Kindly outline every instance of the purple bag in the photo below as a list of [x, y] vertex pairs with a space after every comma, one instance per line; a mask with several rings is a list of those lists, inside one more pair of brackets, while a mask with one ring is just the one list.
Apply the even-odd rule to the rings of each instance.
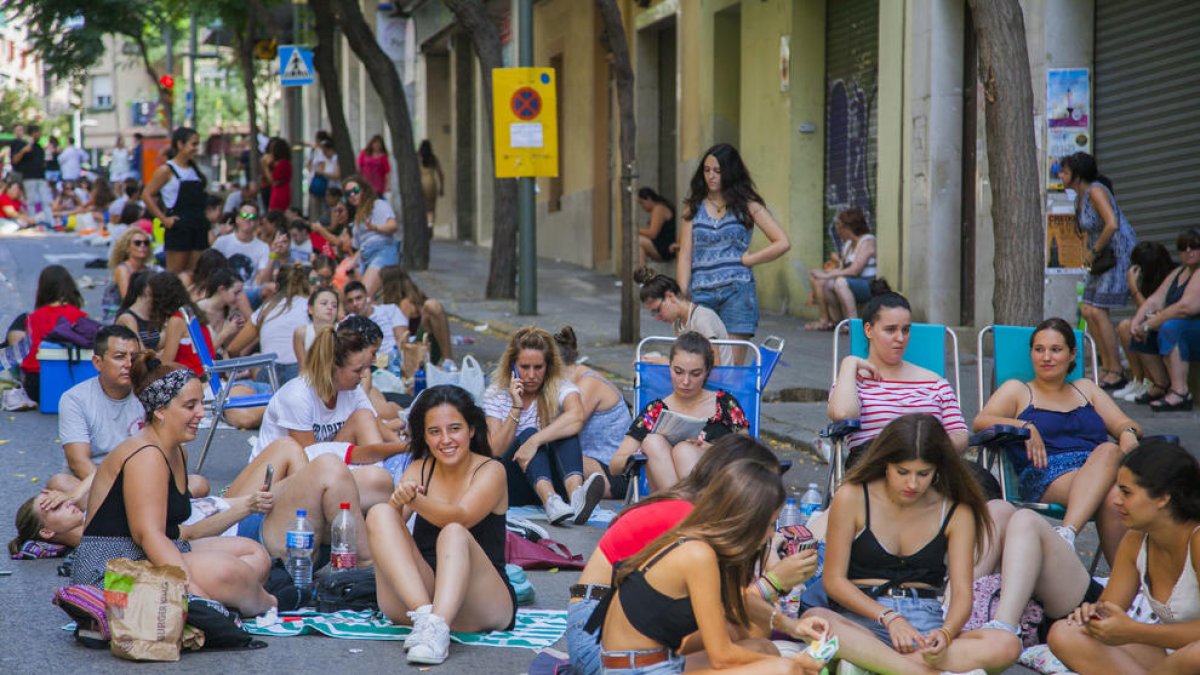
[[103, 324], [86, 316], [82, 316], [73, 323], [64, 317], [59, 317], [55, 327], [43, 339], [58, 344], [73, 346], [85, 349], [93, 349], [97, 333], [103, 328]]
[[586, 564], [581, 554], [572, 555], [565, 545], [545, 537], [536, 542], [530, 541], [510, 531], [506, 535], [506, 561], [527, 570], [556, 568], [582, 570]]

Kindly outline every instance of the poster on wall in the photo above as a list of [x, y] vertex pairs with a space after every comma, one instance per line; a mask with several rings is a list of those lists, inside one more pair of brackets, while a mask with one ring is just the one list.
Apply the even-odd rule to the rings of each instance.
[[1064, 189], [1058, 176], [1059, 158], [1077, 152], [1090, 152], [1090, 90], [1089, 69], [1085, 68], [1047, 69], [1047, 87], [1046, 106], [1047, 136], [1046, 149], [1047, 185], [1050, 190], [1060, 191]]
[[1045, 244], [1047, 274], [1077, 274], [1083, 272], [1083, 254], [1086, 243], [1085, 235], [1077, 226], [1073, 212], [1068, 211], [1064, 212], [1057, 210], [1047, 215], [1046, 239]]

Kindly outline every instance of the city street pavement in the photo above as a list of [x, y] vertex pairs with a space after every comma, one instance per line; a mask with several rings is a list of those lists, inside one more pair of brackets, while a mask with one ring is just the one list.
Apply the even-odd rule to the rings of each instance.
[[[424, 291], [447, 305], [453, 334], [472, 338], [475, 344], [454, 346], [456, 358], [470, 352], [489, 370], [501, 352], [507, 335], [516, 327], [530, 322], [552, 330], [569, 323], [576, 329], [587, 364], [611, 374], [632, 397], [632, 346], [618, 344], [619, 289], [613, 277], [548, 259], [539, 261], [539, 315], [532, 317], [516, 316], [514, 301], [486, 301], [483, 284], [489, 250], [439, 240], [433, 244], [430, 270], [415, 274]], [[821, 482], [827, 468], [809, 449], [824, 422], [824, 400], [830, 380], [831, 334], [805, 332], [795, 318], [763, 314], [759, 336], [777, 335], [788, 340], [782, 363], [767, 388], [762, 429], [774, 448], [796, 464], [786, 477], [790, 493], [799, 494], [808, 482]], [[0, 580], [0, 672], [126, 672], [129, 666], [102, 652], [82, 649], [61, 628], [68, 620], [48, 599], [62, 581], [54, 575], [58, 561], [2, 561], [0, 569], [14, 572]], [[302, 672], [416, 671], [405, 665], [399, 644], [300, 637], [269, 639], [270, 648], [251, 652], [190, 654], [178, 665], [154, 668], [185, 672], [219, 672], [287, 669]], [[89, 310], [98, 308], [107, 272], [84, 269], [84, 261], [105, 255], [105, 249], [84, 246], [70, 235], [44, 234], [0, 238], [0, 328], [31, 307], [39, 269], [53, 261], [65, 265], [79, 279], [88, 275], [98, 285], [84, 292]], [[0, 454], [6, 461], [0, 476], [0, 522], [8, 539], [15, 509], [63, 465], [55, 416], [33, 412], [0, 414]], [[435, 672], [524, 673], [534, 654], [526, 649], [452, 647], [450, 660]], [[249, 432], [219, 431], [205, 474], [218, 489], [230, 482], [247, 459]], [[536, 608], [564, 608], [574, 572], [529, 572], [537, 592]], [[1195, 436], [1197, 413], [1178, 413], [1152, 418], [1146, 408], [1125, 407], [1153, 432]], [[578, 553], [589, 555], [602, 531], [586, 526], [553, 530], [552, 535]], [[975, 358], [964, 353], [962, 395], [968, 417], [978, 410], [974, 389]], [[669, 335], [669, 328], [642, 312], [642, 335]], [[1090, 529], [1080, 536], [1078, 550], [1091, 552], [1096, 538]]]

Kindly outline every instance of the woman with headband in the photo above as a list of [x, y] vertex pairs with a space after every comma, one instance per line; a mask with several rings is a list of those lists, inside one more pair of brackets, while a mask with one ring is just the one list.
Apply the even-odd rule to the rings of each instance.
[[72, 584], [101, 585], [109, 559], [124, 558], [178, 566], [186, 571], [188, 593], [216, 600], [246, 615], [259, 615], [277, 603], [263, 588], [271, 562], [263, 546], [246, 538], [203, 538], [188, 542], [181, 539], [180, 527], [192, 510], [186, 482], [187, 459], [183, 444], [194, 440], [204, 413], [202, 383], [189, 368], [159, 361], [152, 352], [145, 352], [133, 364], [132, 373], [135, 392], [146, 411], [146, 427], [112, 451], [97, 470], [86, 511], [88, 515], [73, 567]]

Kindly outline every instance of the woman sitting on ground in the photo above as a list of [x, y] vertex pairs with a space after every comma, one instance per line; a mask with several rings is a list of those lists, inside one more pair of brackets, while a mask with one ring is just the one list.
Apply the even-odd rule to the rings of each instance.
[[340, 306], [340, 297], [334, 289], [326, 287], [318, 287], [309, 296], [307, 306], [307, 314], [310, 321], [304, 325], [296, 327], [293, 333], [293, 350], [298, 363], [303, 363], [307, 353], [321, 329], [334, 326], [339, 318]]
[[69, 271], [61, 265], [49, 265], [40, 271], [35, 298], [35, 309], [26, 316], [25, 330], [30, 343], [30, 350], [20, 364], [26, 395], [33, 401], [40, 402], [40, 362], [36, 356], [43, 338], [52, 331], [61, 318], [73, 323], [87, 315], [82, 309], [84, 300]]
[[[689, 473], [712, 442], [728, 434], [746, 431], [749, 425], [740, 405], [734, 396], [725, 390], [707, 390], [705, 386], [713, 365], [713, 349], [708, 340], [696, 332], [687, 332], [678, 337], [670, 350], [669, 365], [673, 391], [667, 397], [650, 401], [634, 419], [609, 466], [613, 474], [622, 473], [629, 457], [640, 449], [647, 457], [646, 471], [652, 488], [658, 490], [670, 488]], [[697, 438], [680, 441], [673, 446], [667, 438], [653, 431], [660, 417], [667, 410], [683, 415], [705, 419], [707, 423]]]
[[645, 267], [647, 257], [657, 262], [671, 261], [678, 250], [675, 216], [674, 210], [668, 201], [651, 188], [643, 186], [638, 193], [638, 205], [649, 214], [649, 220], [646, 227], [638, 229], [639, 247], [639, 267]]
[[396, 236], [398, 227], [396, 215], [388, 201], [374, 190], [371, 184], [361, 176], [355, 175], [344, 180], [343, 187], [349, 205], [353, 207], [352, 241], [357, 253], [358, 271], [369, 295], [374, 296], [381, 287], [380, 273], [384, 267], [400, 264], [399, 248]]
[[[1131, 253], [1131, 264], [1126, 274], [1127, 285], [1135, 306], [1140, 307], [1175, 269], [1175, 265], [1167, 248], [1158, 242], [1140, 242]], [[1168, 385], [1165, 379], [1159, 380], [1156, 387], [1147, 367], [1143, 365], [1143, 359], [1157, 359], [1157, 354], [1143, 356], [1132, 348], [1132, 319], [1123, 319], [1117, 326], [1118, 336], [1128, 359], [1130, 374], [1130, 383], [1125, 387], [1111, 393], [1113, 399], [1118, 400], [1149, 402], [1152, 398], [1164, 395]]]
[[[450, 628], [470, 633], [513, 629], [516, 616], [516, 595], [505, 574], [505, 516], [508, 506], [505, 468], [491, 457], [483, 413], [464, 389], [450, 385], [430, 387], [417, 398], [411, 412], [413, 459], [387, 504], [378, 504], [368, 513], [367, 526], [372, 555], [377, 562], [379, 609], [394, 622], [412, 622], [413, 628], [405, 643], [408, 664], [440, 664], [448, 657]], [[406, 524], [416, 515], [411, 535]]]
[[606, 486], [606, 496], [610, 498], [624, 498], [627, 482], [625, 475], [610, 475], [608, 466], [624, 437], [624, 430], [628, 429], [632, 421], [629, 408], [619, 388], [603, 375], [577, 362], [578, 346], [574, 330], [569, 326], [564, 326], [553, 337], [563, 362], [563, 376], [578, 388], [581, 396], [584, 425], [578, 435], [583, 455], [583, 467], [585, 475], [601, 474]]
[[849, 436], [847, 468], [858, 460], [868, 443], [874, 439], [886, 425], [901, 414], [928, 413], [938, 418], [958, 452], [965, 450], [969, 434], [955, 393], [948, 382], [936, 374], [903, 359], [909, 341], [912, 322], [910, 305], [901, 294], [890, 292], [875, 296], [868, 302], [863, 319], [863, 328], [869, 344], [868, 357], [864, 359], [853, 355], [843, 358], [829, 398], [827, 414], [833, 421], [859, 418], [862, 427]]
[[[1051, 649], [1072, 671], [1083, 674], [1200, 673], [1200, 478], [1200, 466], [1184, 447], [1152, 440], [1126, 454], [1118, 475], [1118, 507], [1129, 530], [1120, 544], [1109, 582], [1096, 603], [1085, 602], [1070, 616], [1053, 625], [1049, 638]], [[1157, 624], [1139, 623], [1125, 614], [1139, 591], [1159, 620]]]
[[380, 304], [395, 304], [408, 320], [408, 334], [420, 341], [427, 333], [433, 338], [430, 350], [430, 362], [436, 364], [453, 357], [449, 326], [442, 303], [425, 295], [399, 264], [385, 267], [380, 270], [381, 287], [379, 292]]
[[562, 361], [551, 334], [539, 328], [528, 326], [518, 330], [509, 341], [484, 396], [483, 405], [487, 418], [488, 440], [493, 456], [501, 458], [507, 472], [509, 501], [513, 506], [541, 503], [551, 524], [560, 525], [572, 519], [577, 524], [585, 523], [604, 494], [602, 477], [594, 474], [584, 481], [582, 451], [578, 435], [583, 426], [582, 400], [578, 388], [564, 377]]
[[[1146, 393], [1153, 412], [1187, 411], [1193, 408], [1193, 396], [1188, 390], [1189, 361], [1200, 358], [1200, 283], [1192, 283], [1195, 273], [1200, 266], [1200, 228], [1192, 228], [1178, 237], [1177, 244], [1181, 263], [1139, 308], [1131, 321], [1132, 349], [1139, 354], [1142, 365], [1150, 374], [1151, 380], [1156, 383], [1169, 382], [1167, 389], [1156, 386]], [[1164, 392], [1162, 398], [1155, 398], [1158, 392]]]
[[18, 180], [9, 180], [0, 192], [0, 224], [6, 221], [10, 221], [16, 224], [18, 228], [31, 227], [34, 223], [24, 206], [23, 198], [24, 194], [22, 182]]
[[[640, 285], [639, 298], [644, 308], [659, 321], [671, 324], [674, 335], [678, 336], [686, 332], [695, 331], [709, 340], [728, 340], [729, 336], [721, 319], [712, 309], [692, 302], [672, 277], [656, 273], [648, 268], [641, 268], [634, 273], [634, 281]], [[714, 346], [715, 365], [733, 365], [732, 349], [729, 345]]]
[[[614, 565], [637, 554], [648, 544], [679, 523], [691, 512], [698, 493], [707, 485], [735, 485], [739, 480], [722, 480], [726, 475], [721, 469], [736, 463], [743, 468], [751, 464], [758, 464], [778, 473], [780, 468], [778, 459], [765, 445], [745, 435], [726, 435], [714, 444], [714, 451], [703, 456], [690, 474], [670, 489], [655, 494], [621, 513], [606, 530], [571, 592], [568, 608], [567, 645], [574, 672], [584, 675], [595, 675], [601, 672], [600, 649], [597, 636], [584, 628], [597, 605], [609, 593]], [[769, 630], [773, 627], [797, 639], [807, 639], [808, 634], [797, 619], [779, 614], [762, 596], [759, 584], [753, 582], [745, 596], [750, 620], [760, 628]], [[777, 583], [788, 589], [808, 581], [817, 570], [817, 552], [813, 550], [798, 553], [781, 561], [771, 552], [767, 565], [772, 578], [761, 577], [766, 584]], [[692, 651], [689, 647], [698, 643], [696, 637], [685, 640], [682, 652]]]
[[[783, 659], [769, 642], [737, 643], [730, 636], [729, 623], [742, 630], [751, 626], [743, 591], [755, 578], [774, 533], [774, 523], [786, 495], [778, 472], [750, 459], [726, 464], [698, 494], [693, 510], [677, 524], [616, 566], [613, 589], [598, 605], [583, 630], [591, 633], [598, 629], [601, 647], [600, 662], [606, 672], [643, 672], [682, 673], [687, 665], [699, 672], [760, 673], [818, 673], [824, 666], [803, 655]], [[821, 639], [829, 628], [825, 619], [801, 621], [797, 627], [809, 639]], [[685, 657], [685, 638], [698, 631], [704, 650]]]
[[124, 326], [137, 334], [142, 349], [158, 349], [161, 338], [160, 327], [148, 319], [153, 310], [153, 301], [149, 281], [156, 272], [142, 271], [132, 275], [123, 301], [117, 312], [115, 323]]
[[[925, 413], [900, 416], [885, 427], [834, 495], [829, 512], [823, 581], [832, 609], [812, 609], [804, 615], [828, 619], [841, 644], [839, 655], [857, 666], [888, 673], [996, 670], [1015, 659], [989, 631], [960, 632], [972, 612], [972, 560], [986, 546], [992, 527], [984, 497], [937, 417]], [[950, 602], [945, 611], [938, 598], [949, 592]]]
[[819, 320], [805, 324], [806, 330], [831, 330], [843, 318], [855, 318], [857, 314], [857, 303], [867, 302], [871, 298], [870, 283], [876, 278], [876, 240], [870, 229], [863, 211], [858, 208], [848, 208], [839, 213], [835, 222], [836, 235], [842, 243], [839, 268], [831, 270], [817, 269], [809, 271], [810, 285], [819, 309]]
[[153, 263], [153, 242], [150, 236], [138, 229], [129, 229], [113, 242], [108, 263], [108, 267], [112, 275], [112, 280], [105, 290], [102, 302], [105, 320], [109, 321], [114, 318], [128, 290], [130, 278], [139, 271], [155, 267]]
[[1037, 326], [1030, 340], [1030, 357], [1034, 366], [1035, 378], [1027, 383], [1010, 380], [995, 391], [973, 423], [976, 431], [995, 425], [1012, 425], [1027, 428], [1031, 437], [1020, 447], [1007, 447], [1008, 456], [1019, 476], [1020, 497], [1022, 501], [1059, 504], [1066, 508], [1063, 525], [1056, 530], [1072, 545], [1076, 534], [1095, 516], [1102, 549], [1110, 562], [1125, 529], [1108, 496], [1115, 480], [1122, 454], [1137, 446], [1142, 427], [1126, 415], [1104, 391], [1088, 378], [1067, 381], [1076, 364], [1075, 332], [1062, 318], [1050, 318]]
[[206, 296], [195, 305], [203, 312], [211, 333], [216, 335], [213, 345], [222, 353], [246, 323], [245, 317], [236, 311], [237, 297], [243, 293], [243, 282], [231, 269], [220, 269], [209, 275], [207, 281]]
[[183, 310], [198, 318], [206, 343], [202, 348], [207, 349], [210, 355], [214, 353], [214, 346], [205, 315], [191, 299], [184, 285], [173, 272], [159, 272], [150, 277], [148, 284], [152, 302], [149, 320], [161, 333], [159, 348], [162, 360], [175, 362], [188, 367], [200, 377], [204, 376], [203, 366], [196, 347], [192, 341], [187, 324], [183, 317]]
[[[275, 284], [277, 291], [256, 310], [229, 347], [230, 355], [241, 356], [249, 354], [257, 344], [261, 353], [276, 353], [276, 373], [281, 383], [289, 381], [299, 375], [300, 363], [296, 358], [293, 342], [294, 331], [308, 323], [307, 299], [311, 292], [307, 268], [297, 264], [290, 264], [279, 268], [275, 276]], [[264, 369], [258, 372], [258, 382], [267, 382], [267, 374]]]
[[96, 471], [86, 510], [88, 514], [73, 563], [72, 584], [101, 585], [108, 560], [120, 557], [182, 567], [186, 572], [189, 593], [216, 600], [246, 615], [259, 615], [277, 603], [262, 587], [270, 569], [270, 557], [258, 543], [244, 538], [208, 537], [189, 542], [181, 539], [180, 526], [192, 511], [186, 484], [187, 459], [183, 444], [192, 441], [205, 414], [200, 380], [187, 367], [159, 361], [152, 352], [143, 353], [133, 364], [135, 391], [146, 411], [146, 426], [108, 455]]

